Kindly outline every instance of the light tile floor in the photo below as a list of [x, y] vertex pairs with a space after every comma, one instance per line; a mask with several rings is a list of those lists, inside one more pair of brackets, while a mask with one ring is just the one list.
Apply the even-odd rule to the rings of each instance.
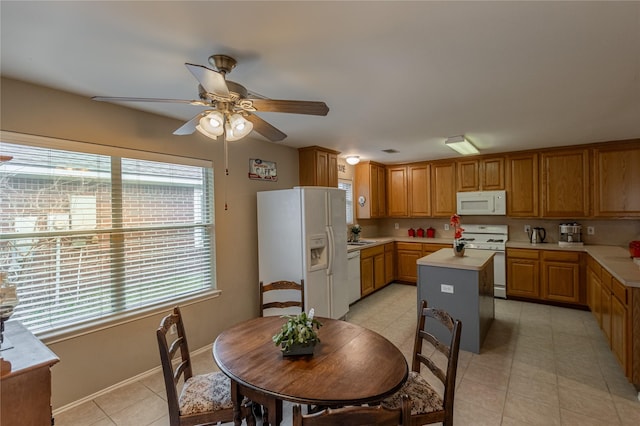
[[[496, 316], [480, 354], [461, 351], [459, 362], [454, 421], [455, 425], [635, 425], [640, 425], [640, 404], [633, 386], [628, 383], [612, 354], [595, 319], [590, 312], [508, 300], [496, 299]], [[82, 405], [58, 414], [55, 419], [56, 426], [95, 426], [110, 425], [161, 426], [168, 425], [165, 390], [162, 377], [160, 373], [119, 388]], [[367, 327], [387, 337], [410, 359], [416, 322], [416, 287], [393, 284], [351, 306], [347, 320]], [[192, 358], [196, 374], [213, 371], [216, 367], [208, 350]], [[291, 425], [291, 404], [284, 403], [285, 425]]]

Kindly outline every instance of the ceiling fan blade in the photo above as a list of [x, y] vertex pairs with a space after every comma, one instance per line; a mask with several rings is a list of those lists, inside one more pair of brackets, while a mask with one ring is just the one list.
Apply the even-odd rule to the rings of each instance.
[[328, 106], [324, 102], [314, 101], [279, 100], [267, 99], [250, 99], [252, 102], [256, 110], [262, 112], [279, 112], [299, 114], [318, 115], [326, 116], [329, 110]]
[[201, 65], [185, 63], [185, 65], [198, 81], [203, 88], [208, 92], [221, 96], [229, 96], [229, 90], [223, 74]]
[[181, 103], [195, 105], [206, 106], [210, 105], [200, 100], [191, 100], [173, 99], [151, 98], [124, 97], [115, 97], [95, 96], [90, 99], [97, 101], [112, 102], [148, 102], [171, 103]]
[[245, 118], [253, 124], [253, 130], [259, 133], [268, 139], [273, 142], [281, 141], [288, 136], [261, 118], [253, 114], [249, 114]]
[[196, 126], [198, 125], [203, 113], [200, 113], [184, 124], [173, 132], [174, 135], [187, 135], [192, 134], [196, 130]]

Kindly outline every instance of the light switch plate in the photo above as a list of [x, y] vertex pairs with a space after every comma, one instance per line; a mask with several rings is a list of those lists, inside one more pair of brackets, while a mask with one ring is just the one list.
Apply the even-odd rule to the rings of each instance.
[[452, 294], [454, 293], [454, 289], [453, 285], [441, 284], [441, 292], [444, 293], [448, 293]]

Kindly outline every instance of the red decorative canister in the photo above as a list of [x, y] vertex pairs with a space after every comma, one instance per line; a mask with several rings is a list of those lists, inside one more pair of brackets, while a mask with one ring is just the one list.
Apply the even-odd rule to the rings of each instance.
[[435, 229], [431, 227], [429, 227], [426, 232], [427, 232], [427, 238], [434, 238], [435, 236]]
[[425, 234], [425, 230], [423, 228], [419, 228], [416, 232], [417, 237], [424, 238]]
[[415, 230], [412, 228], [411, 227], [408, 231], [408, 236], [411, 237], [415, 237]]

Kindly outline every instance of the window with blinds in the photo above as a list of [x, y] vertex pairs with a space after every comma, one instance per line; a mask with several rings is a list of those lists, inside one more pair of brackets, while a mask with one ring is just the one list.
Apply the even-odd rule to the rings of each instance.
[[3, 142], [0, 147], [0, 271], [6, 272], [8, 281], [16, 285], [19, 303], [11, 319], [18, 319], [33, 332], [48, 332], [169, 301], [215, 288], [213, 216], [213, 171], [211, 167], [144, 159], [133, 151], [117, 149], [117, 156]]
[[338, 188], [345, 190], [346, 196], [346, 216], [347, 224], [354, 224], [354, 216], [353, 193], [353, 185], [351, 180], [339, 179]]

